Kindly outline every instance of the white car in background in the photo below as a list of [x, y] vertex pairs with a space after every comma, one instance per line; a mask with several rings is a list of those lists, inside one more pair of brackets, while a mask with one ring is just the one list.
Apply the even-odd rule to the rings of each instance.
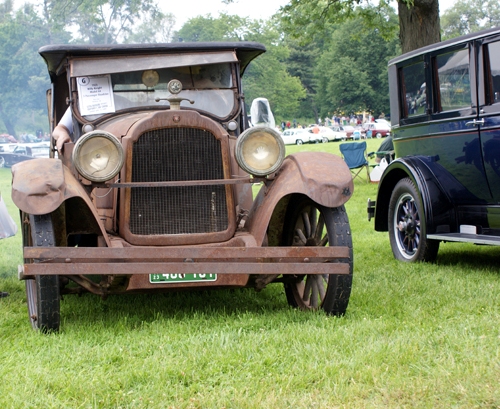
[[326, 127], [322, 126], [318, 128], [320, 129], [319, 135], [320, 135], [322, 139], [322, 142], [327, 142], [341, 140], [346, 139], [346, 135], [345, 131], [338, 129], [339, 127], [336, 127], [337, 129], [333, 129], [333, 127]]
[[291, 144], [301, 145], [305, 143], [317, 143], [314, 134], [308, 129], [295, 128], [293, 129], [287, 129], [281, 134], [283, 141], [286, 145], [293, 145]]

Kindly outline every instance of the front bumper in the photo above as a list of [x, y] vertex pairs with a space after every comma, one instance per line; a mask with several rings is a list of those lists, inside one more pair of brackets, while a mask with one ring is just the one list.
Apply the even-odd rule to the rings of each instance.
[[115, 275], [184, 274], [190, 273], [205, 274], [209, 273], [258, 275], [283, 274], [305, 275], [310, 274], [350, 274], [350, 259], [348, 247], [189, 247], [133, 247], [119, 248], [97, 247], [24, 247], [24, 258], [33, 261], [23, 265], [20, 271], [20, 279], [31, 279], [38, 275], [60, 275], [65, 276], [88, 275]]

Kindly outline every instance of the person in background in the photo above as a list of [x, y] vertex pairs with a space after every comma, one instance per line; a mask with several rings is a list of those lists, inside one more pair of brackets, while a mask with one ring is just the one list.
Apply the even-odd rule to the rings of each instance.
[[379, 147], [375, 161], [378, 163], [382, 162], [381, 161], [385, 156], [389, 164], [394, 154], [394, 149], [393, 140], [391, 135], [388, 135]]

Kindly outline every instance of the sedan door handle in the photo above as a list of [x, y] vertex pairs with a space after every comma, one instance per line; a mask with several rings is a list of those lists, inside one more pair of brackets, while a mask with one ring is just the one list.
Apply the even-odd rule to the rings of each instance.
[[472, 121], [466, 122], [465, 126], [475, 126], [484, 125], [484, 119], [477, 120], [475, 119]]

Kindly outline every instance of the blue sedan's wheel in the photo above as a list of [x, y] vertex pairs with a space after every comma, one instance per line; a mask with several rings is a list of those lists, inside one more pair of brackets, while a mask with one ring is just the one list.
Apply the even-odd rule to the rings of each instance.
[[427, 239], [427, 228], [423, 205], [421, 198], [414, 184], [408, 177], [399, 181], [396, 185], [392, 193], [389, 205], [389, 235], [391, 247], [394, 255], [397, 260], [409, 262], [428, 261], [433, 261], [437, 256], [439, 245], [439, 241]]

